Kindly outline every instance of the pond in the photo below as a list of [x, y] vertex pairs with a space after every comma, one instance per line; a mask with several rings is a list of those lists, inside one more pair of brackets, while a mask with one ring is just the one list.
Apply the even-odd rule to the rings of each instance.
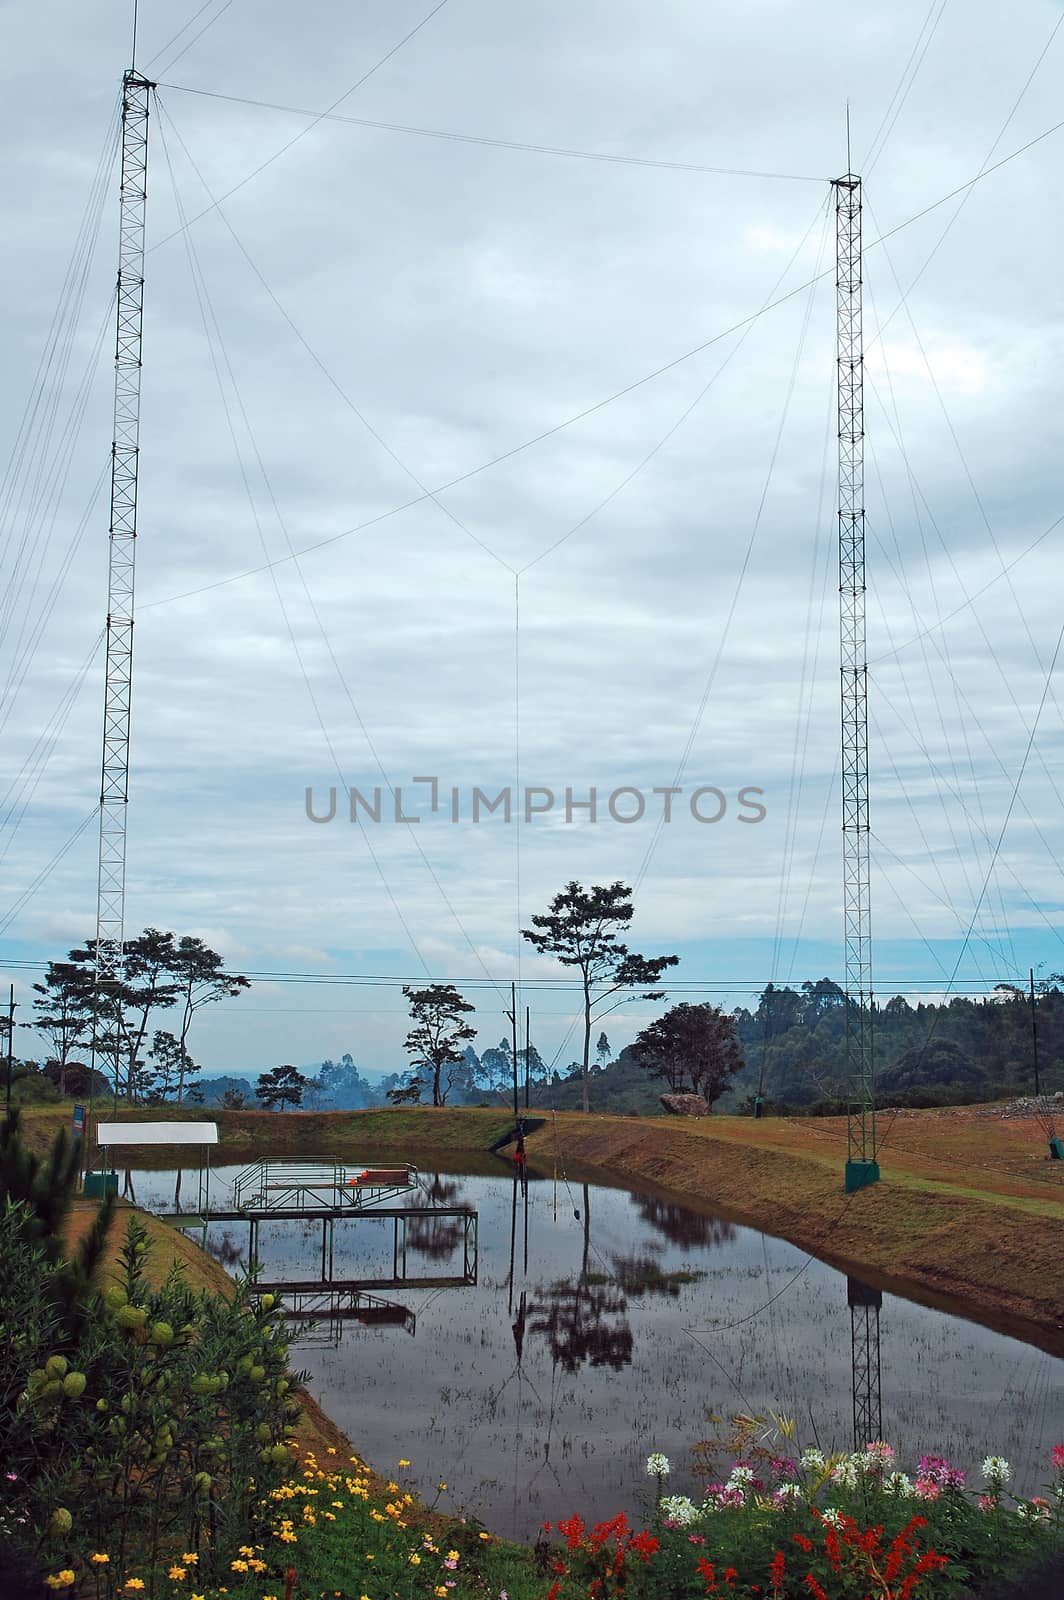
[[[706, 1477], [689, 1454], [691, 1445], [725, 1431], [709, 1418], [773, 1412], [795, 1418], [801, 1446], [852, 1448], [851, 1318], [846, 1276], [777, 1238], [655, 1195], [532, 1175], [525, 1193], [502, 1161], [496, 1175], [421, 1174], [423, 1204], [479, 1213], [478, 1282], [463, 1287], [383, 1287], [374, 1292], [387, 1308], [357, 1321], [292, 1324], [294, 1364], [310, 1370], [309, 1389], [370, 1463], [386, 1474], [409, 1457], [403, 1477], [427, 1502], [480, 1519], [497, 1533], [528, 1541], [542, 1524], [579, 1511], [588, 1521], [643, 1510], [646, 1454], [661, 1449], [673, 1463], [670, 1492], [699, 1494]], [[911, 1466], [923, 1451], [942, 1453], [973, 1472], [989, 1451], [1009, 1458], [1018, 1492], [1037, 1493], [1047, 1478], [1048, 1453], [1064, 1432], [1064, 1361], [977, 1324], [884, 1292], [880, 1313], [883, 1433]], [[393, 1275], [393, 1222], [364, 1216], [336, 1223], [334, 1276], [381, 1282]], [[318, 1279], [321, 1269], [321, 1223], [275, 1222], [260, 1225], [258, 1250], [265, 1279]], [[463, 1221], [426, 1216], [409, 1225], [406, 1273], [437, 1280], [463, 1273]], [[242, 1224], [211, 1223], [207, 1245], [230, 1270], [240, 1270], [248, 1229]], [[166, 1208], [173, 1201], [174, 1173], [134, 1172], [137, 1201]], [[212, 1206], [224, 1206], [235, 1167], [211, 1176]], [[196, 1195], [195, 1174], [185, 1174], [183, 1193]]]

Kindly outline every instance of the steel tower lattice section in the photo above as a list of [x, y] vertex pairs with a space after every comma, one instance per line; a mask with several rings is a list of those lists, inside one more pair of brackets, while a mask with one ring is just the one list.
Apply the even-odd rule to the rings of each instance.
[[[137, 522], [144, 285], [144, 257], [149, 98], [154, 85], [132, 68], [123, 77], [119, 255], [117, 290], [114, 410], [109, 529], [109, 562], [95, 966], [96, 990], [105, 994], [121, 976], [123, 950], [134, 611], [134, 583]], [[118, 1088], [117, 1040], [114, 1045], [114, 1078]]]
[[837, 346], [839, 497], [839, 579], [840, 601], [844, 938], [847, 1070], [851, 1086], [845, 1183], [848, 1193], [878, 1180], [874, 1087], [870, 899], [866, 644], [862, 280], [862, 196], [860, 179], [849, 172], [834, 182], [837, 230]]
[[870, 1443], [881, 1440], [883, 1435], [881, 1389], [880, 1322], [882, 1293], [849, 1276], [847, 1282], [847, 1296], [851, 1319], [851, 1346], [853, 1381], [853, 1443], [855, 1451], [861, 1451]]

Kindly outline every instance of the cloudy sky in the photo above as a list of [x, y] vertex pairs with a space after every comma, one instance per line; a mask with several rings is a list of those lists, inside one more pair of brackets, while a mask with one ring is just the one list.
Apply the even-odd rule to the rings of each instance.
[[[864, 177], [866, 390], [874, 959], [878, 992], [984, 988], [1038, 966], [1061, 970], [1061, 684], [1050, 676], [1061, 618], [1059, 133], [1064, 30], [1057, 0], [748, 4], [363, 0], [141, 6], [137, 65], [160, 86], [152, 103], [127, 931], [150, 925], [201, 935], [257, 979], [250, 994], [203, 1019], [193, 1052], [213, 1071], [351, 1054], [371, 1069], [401, 1066], [405, 1013], [396, 980], [453, 979], [477, 1002], [481, 1046], [499, 1039], [512, 977], [521, 980], [543, 1056], [571, 1060], [573, 999], [559, 970], [522, 947], [517, 930], [567, 879], [637, 883], [634, 947], [680, 954], [683, 994], [740, 1004], [766, 982], [842, 975], [832, 177], [844, 172], [849, 99], [853, 170]], [[0, 970], [25, 1005], [34, 968], [93, 932], [107, 525], [118, 185], [114, 120], [130, 44], [128, 7], [3, 6], [4, 272], [2, 708], [4, 768]], [[474, 788], [532, 794], [529, 822], [471, 815]], [[633, 1004], [604, 1024], [618, 1048], [649, 1014]], [[380, 799], [380, 821], [348, 821], [348, 788]], [[309, 985], [291, 975], [392, 981]], [[599, 815], [564, 808], [596, 789]]]

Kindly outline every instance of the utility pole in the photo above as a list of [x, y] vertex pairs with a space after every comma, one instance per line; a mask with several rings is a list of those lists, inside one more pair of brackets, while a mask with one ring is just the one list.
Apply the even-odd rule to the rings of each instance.
[[518, 1082], [518, 1037], [516, 991], [516, 982], [511, 982], [511, 1008], [506, 1014], [511, 1024], [512, 1036], [513, 1111], [515, 1120], [519, 1119], [520, 1112]]
[[530, 1007], [526, 1006], [525, 1049], [525, 1081], [524, 1104], [526, 1111], [530, 1105], [530, 1078], [531, 1070], [530, 1061], [531, 1053], [530, 1030]]
[[850, 1193], [879, 1180], [874, 1083], [871, 950], [867, 722], [862, 291], [862, 180], [849, 171], [834, 182], [837, 228], [837, 378], [838, 400], [840, 638], [844, 873], [843, 878], [846, 1027], [846, 1053], [850, 1092], [845, 1190]]
[[1034, 983], [1034, 972], [1033, 967], [1030, 971], [1030, 1000], [1035, 1094], [1037, 1099], [1040, 1095], [1037, 1022], [1036, 1001]]
[[[154, 85], [131, 66], [123, 76], [122, 140], [113, 435], [110, 500], [108, 598], [100, 810], [95, 975], [96, 996], [115, 995], [122, 973], [134, 609], [134, 581], [138, 501], [147, 155], [149, 98]], [[110, 1032], [115, 1096], [119, 1093], [120, 1049], [119, 1029], [115, 1025]]]
[[13, 1053], [14, 1019], [15, 1005], [13, 983], [9, 987], [8, 1030], [6, 1076], [5, 1114], [10, 1119], [11, 1111], [13, 1066]]

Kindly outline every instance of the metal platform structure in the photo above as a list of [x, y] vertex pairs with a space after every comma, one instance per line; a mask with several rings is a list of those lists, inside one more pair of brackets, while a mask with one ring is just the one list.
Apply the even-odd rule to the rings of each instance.
[[414, 1167], [372, 1168], [352, 1164], [265, 1160], [250, 1165], [237, 1175], [232, 1187], [232, 1205], [236, 1211], [266, 1213], [331, 1210], [339, 1212], [357, 1211], [379, 1206], [383, 1201], [396, 1200], [419, 1187], [419, 1173]]
[[[346, 1296], [351, 1304], [374, 1289], [467, 1287], [477, 1284], [479, 1255], [478, 1214], [473, 1208], [385, 1203], [421, 1192], [417, 1169], [409, 1166], [386, 1168], [348, 1164], [266, 1160], [249, 1165], [234, 1179], [229, 1206], [157, 1212], [161, 1219], [179, 1228], [204, 1228], [209, 1224], [247, 1224], [247, 1260], [259, 1261], [259, 1234], [262, 1223], [321, 1222], [320, 1271], [317, 1280], [272, 1282], [256, 1279], [257, 1291], [278, 1293], [289, 1306], [294, 1297]], [[337, 1278], [335, 1262], [335, 1224], [362, 1219], [392, 1222], [392, 1275], [361, 1279]], [[448, 1274], [419, 1274], [410, 1270], [409, 1224], [424, 1225], [427, 1221], [459, 1223], [455, 1250], [461, 1249], [461, 1270]]]
[[[353, 1322], [365, 1327], [398, 1328], [413, 1337], [416, 1332], [416, 1314], [411, 1308], [362, 1290], [298, 1284], [272, 1286], [269, 1292], [284, 1294], [285, 1317], [291, 1321], [308, 1321], [328, 1325], [335, 1336], [334, 1324]], [[260, 1293], [268, 1292], [266, 1286], [260, 1285]], [[301, 1332], [296, 1338], [301, 1341], [304, 1336]]]

